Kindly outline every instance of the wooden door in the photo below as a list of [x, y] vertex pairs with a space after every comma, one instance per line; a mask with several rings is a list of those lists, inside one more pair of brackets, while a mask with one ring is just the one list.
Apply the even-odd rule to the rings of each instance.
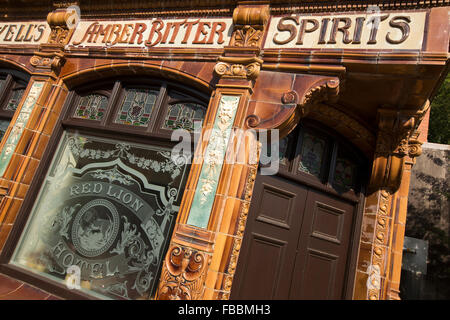
[[346, 278], [347, 260], [353, 221], [356, 210], [355, 205], [328, 194], [278, 176], [258, 176], [255, 183], [254, 196], [250, 209], [244, 238], [232, 290], [232, 299], [343, 299]]

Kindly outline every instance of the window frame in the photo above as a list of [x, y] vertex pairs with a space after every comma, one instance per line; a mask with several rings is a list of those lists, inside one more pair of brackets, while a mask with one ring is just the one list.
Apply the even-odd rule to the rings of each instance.
[[[280, 165], [280, 169], [278, 175], [307, 185], [314, 188], [353, 202], [359, 202], [366, 191], [366, 186], [369, 180], [369, 160], [358, 150], [335, 131], [329, 128], [325, 128], [321, 123], [311, 119], [306, 118], [301, 120], [297, 126], [291, 133], [293, 136], [290, 149], [288, 156], [288, 163], [286, 166]], [[298, 170], [300, 154], [304, 132], [308, 132], [326, 140], [326, 145], [324, 153], [324, 158], [321, 169], [321, 177], [319, 178], [311, 174]], [[334, 174], [336, 166], [336, 160], [339, 150], [339, 146], [352, 155], [349, 158], [353, 160], [357, 168], [355, 171], [355, 188], [346, 191], [338, 190], [333, 185]]]
[[[24, 94], [30, 80], [30, 75], [24, 72], [13, 69], [0, 68], [0, 78], [5, 80], [4, 85], [0, 89], [0, 120], [5, 121], [11, 122], [13, 117], [14, 117], [15, 111], [9, 110], [4, 109], [11, 98], [14, 91], [17, 90], [24, 89]], [[20, 100], [25, 96], [23, 94]]]
[[[79, 290], [70, 290], [63, 284], [14, 264], [10, 263], [21, 237], [30, 218], [33, 207], [59, 145], [64, 132], [77, 131], [81, 134], [85, 134], [102, 138], [115, 138], [119, 136], [121, 140], [143, 144], [148, 144], [150, 137], [152, 146], [173, 147], [179, 141], [171, 141], [169, 132], [164, 132], [149, 123], [149, 130], [135, 130], [128, 125], [122, 124], [117, 124], [110, 126], [111, 120], [118, 108], [118, 97], [122, 88], [123, 77], [117, 78], [100, 82], [90, 91], [105, 91], [97, 89], [113, 82], [108, 103], [107, 112], [101, 121], [77, 118], [73, 117], [80, 95], [88, 93], [89, 84], [72, 89], [67, 96], [56, 124], [38, 167], [30, 184], [29, 190], [18, 213], [8, 238], [0, 255], [0, 272], [36, 286], [48, 292], [67, 299], [77, 299], [100, 300], [100, 298]], [[130, 82], [134, 84], [140, 81], [146, 83], [161, 83], [161, 88], [169, 86], [187, 94], [192, 95], [204, 104], [206, 113], [211, 92], [202, 92], [197, 89], [187, 87], [181, 84], [164, 80], [150, 80], [139, 77]], [[152, 115], [164, 116], [168, 106], [161, 102], [153, 107]], [[171, 240], [168, 240], [165, 248], [162, 248], [163, 252], [167, 252]], [[159, 279], [162, 267], [155, 278]], [[186, 171], [189, 173], [191, 166]], [[168, 235], [169, 239], [173, 230]]]

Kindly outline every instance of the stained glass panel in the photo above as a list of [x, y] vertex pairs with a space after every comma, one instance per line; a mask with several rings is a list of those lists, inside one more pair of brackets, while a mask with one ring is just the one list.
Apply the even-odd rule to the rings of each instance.
[[170, 149], [69, 133], [65, 133], [50, 167], [12, 260], [15, 264], [58, 282], [67, 284], [68, 272], [76, 269], [79, 277], [79, 289], [100, 298], [123, 299], [147, 299], [153, 295], [158, 281], [158, 276], [179, 206], [187, 173], [187, 163], [182, 159], [172, 160]]
[[351, 161], [341, 156], [337, 156], [333, 185], [336, 187], [347, 189], [351, 189], [354, 187], [355, 181], [354, 182], [356, 165]]
[[10, 122], [9, 120], [1, 120], [0, 118], [0, 142], [3, 137], [7, 129]]
[[322, 165], [326, 144], [325, 140], [309, 133], [305, 132], [303, 135], [302, 139], [300, 155], [300, 162], [298, 168], [298, 170], [315, 176], [320, 177]]
[[193, 103], [177, 103], [169, 106], [167, 112], [163, 125], [163, 129], [184, 129], [190, 131], [194, 131], [194, 123], [198, 122], [200, 127], [201, 127], [205, 114], [205, 108], [199, 104]]
[[12, 91], [12, 93], [11, 97], [8, 101], [4, 108], [4, 110], [15, 111], [17, 111], [16, 110], [25, 91], [25, 89], [16, 89]]
[[149, 122], [151, 113], [157, 97], [158, 95], [158, 91], [149, 89], [127, 89], [123, 102], [119, 109], [116, 119], [116, 123], [138, 126], [147, 126]]
[[108, 103], [108, 97], [98, 94], [91, 94], [80, 98], [79, 102], [75, 112], [74, 117], [78, 118], [101, 121], [102, 120], [106, 112], [107, 107]]

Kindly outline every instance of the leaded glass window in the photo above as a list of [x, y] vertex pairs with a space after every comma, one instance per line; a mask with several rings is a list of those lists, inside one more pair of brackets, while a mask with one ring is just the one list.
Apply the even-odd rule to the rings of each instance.
[[158, 94], [158, 90], [131, 88], [133, 89], [127, 89], [122, 103], [118, 111], [115, 122], [117, 123], [136, 126], [147, 126], [150, 120], [150, 116], [157, 98]]
[[300, 156], [300, 160], [298, 170], [307, 173], [311, 174], [317, 177], [320, 177], [326, 144], [325, 140], [314, 135], [308, 132], [305, 132], [302, 137]]
[[171, 158], [171, 149], [122, 141], [66, 132], [62, 138], [31, 213], [31, 217], [26, 226], [12, 259], [12, 263], [60, 283], [65, 283], [69, 268], [80, 270], [80, 290], [102, 298], [125, 299], [145, 299], [151, 297], [156, 287], [164, 253], [178, 211], [187, 172], [187, 162], [180, 158], [175, 161]]
[[11, 97], [8, 101], [4, 108], [5, 110], [16, 111], [16, 110], [25, 91], [25, 89], [24, 88], [20, 88], [12, 91], [12, 93]]
[[333, 185], [340, 188], [345, 189], [351, 189], [354, 187], [355, 181], [356, 166], [354, 162], [346, 158], [341, 155], [339, 155], [336, 160]]
[[166, 116], [164, 120], [163, 127], [165, 129], [169, 129], [173, 130], [178, 129], [184, 129], [190, 131], [194, 131], [195, 123], [198, 123], [199, 127], [201, 127], [205, 114], [205, 109], [202, 105], [195, 103], [174, 103], [176, 104], [169, 105], [167, 109]]
[[90, 94], [80, 98], [74, 116], [75, 118], [79, 118], [92, 120], [101, 121], [105, 115], [108, 104], [108, 99], [106, 96], [98, 94]]
[[16, 70], [8, 70], [2, 69], [3, 74], [0, 74], [0, 140], [4, 135], [7, 128], [24, 94], [26, 88], [29, 75], [23, 73]]
[[0, 118], [0, 140], [2, 139], [7, 129], [10, 122], [9, 120], [1, 120]]

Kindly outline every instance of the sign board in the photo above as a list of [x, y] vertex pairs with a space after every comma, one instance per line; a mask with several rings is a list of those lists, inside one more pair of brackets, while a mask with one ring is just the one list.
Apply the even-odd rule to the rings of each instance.
[[50, 33], [50, 28], [46, 21], [33, 21], [29, 22], [8, 22], [0, 23], [0, 45], [25, 45], [23, 44], [37, 45], [43, 42], [46, 42]]
[[278, 17], [272, 17], [269, 27], [264, 47], [266, 49], [332, 49], [398, 49], [421, 50], [425, 26], [426, 12], [402, 12], [370, 14], [364, 12], [359, 14], [317, 15], [294, 15]]
[[200, 19], [191, 18], [187, 19], [163, 19], [116, 21], [97, 21], [93, 20], [80, 22], [71, 40], [70, 45], [75, 46], [128, 47], [138, 47], [149, 48], [160, 47], [164, 48], [173, 47], [210, 48], [220, 48], [228, 45], [232, 30], [232, 18], [214, 18]]

